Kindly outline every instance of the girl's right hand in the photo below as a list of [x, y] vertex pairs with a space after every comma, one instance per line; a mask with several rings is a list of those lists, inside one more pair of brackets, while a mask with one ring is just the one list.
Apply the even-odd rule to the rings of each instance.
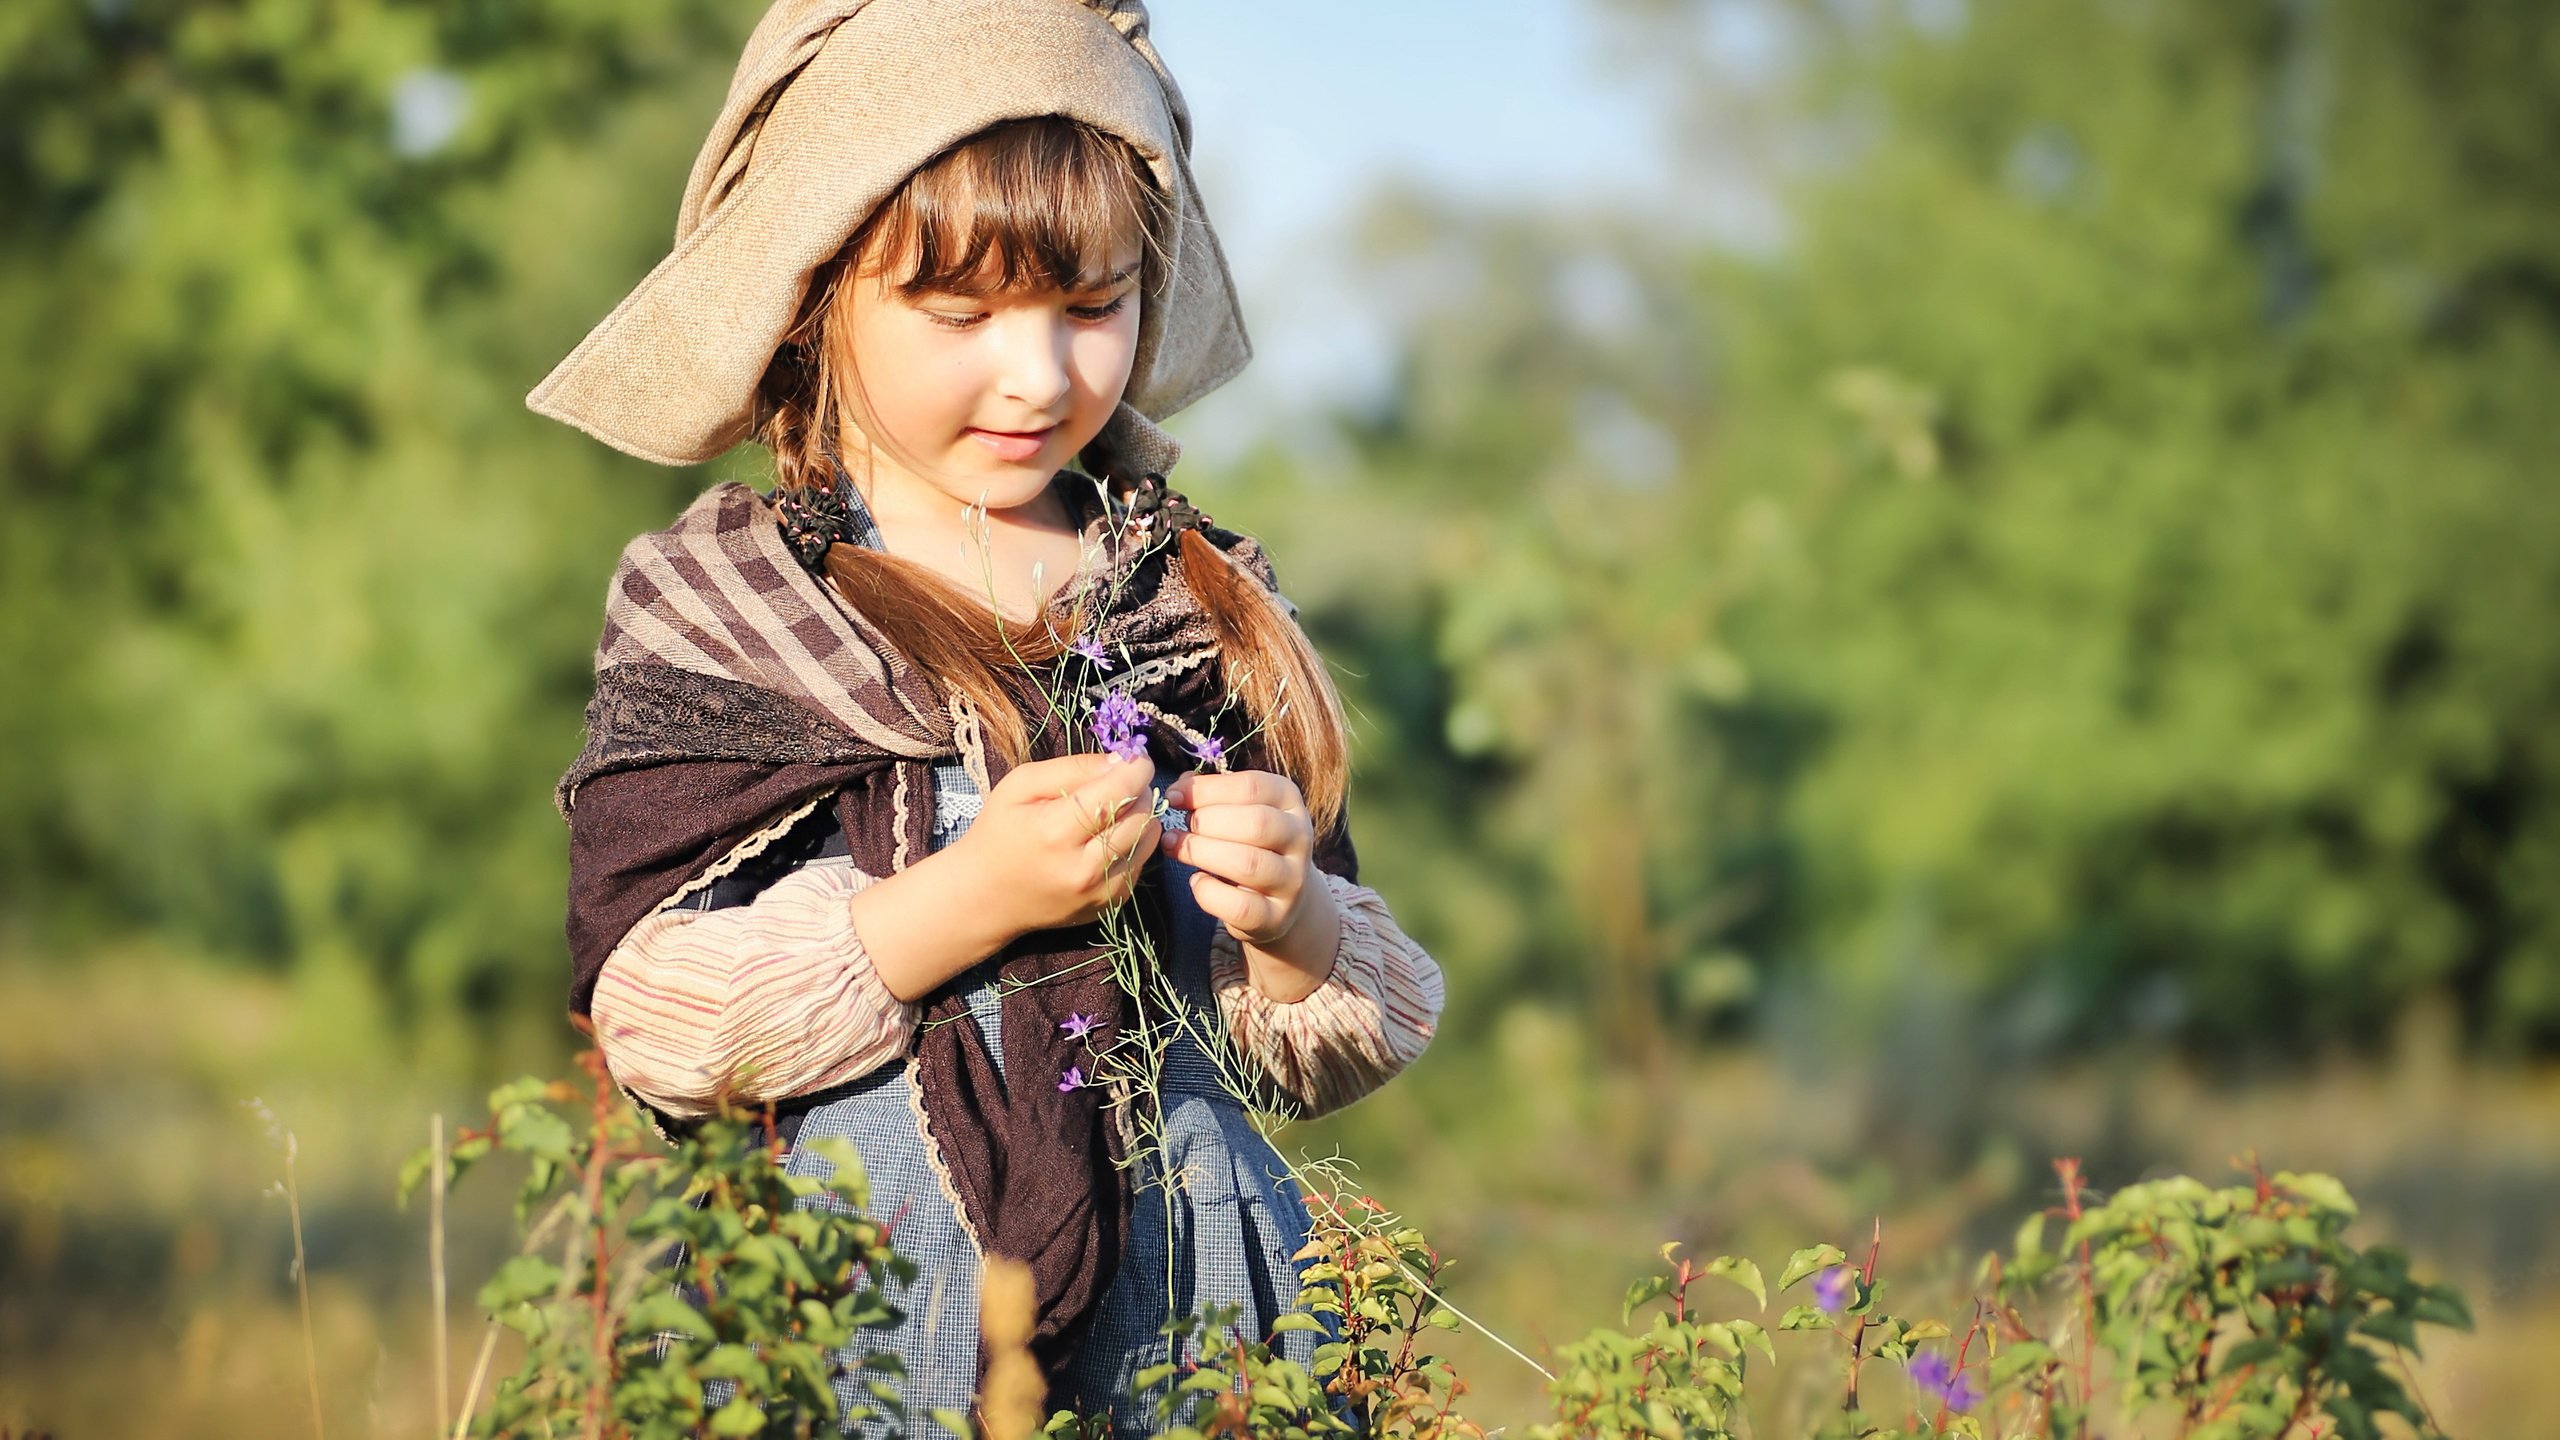
[[1088, 754], [1026, 763], [1011, 770], [985, 794], [980, 814], [950, 849], [954, 857], [966, 856], [979, 892], [1015, 934], [1088, 921], [1127, 895], [1141, 867], [1157, 846], [1162, 831], [1152, 804], [1153, 762], [1146, 759], [1117, 761], [1106, 755]]

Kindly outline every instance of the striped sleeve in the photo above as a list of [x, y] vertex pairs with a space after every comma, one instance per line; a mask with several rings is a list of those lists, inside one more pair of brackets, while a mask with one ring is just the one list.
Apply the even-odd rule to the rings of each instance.
[[856, 1078], [902, 1055], [915, 1027], [916, 1008], [892, 997], [852, 928], [849, 899], [874, 878], [848, 865], [804, 866], [772, 885], [748, 904], [706, 911], [665, 909], [636, 924], [604, 962], [590, 1008], [598, 1044], [613, 1078], [656, 1108], [685, 1119], [709, 1114], [723, 1095], [747, 1103], [807, 1093]]
[[1435, 961], [1399, 929], [1376, 891], [1319, 871], [1333, 893], [1343, 930], [1334, 968], [1323, 985], [1295, 1003], [1272, 1000], [1251, 984], [1240, 944], [1220, 926], [1212, 935], [1212, 983], [1226, 1027], [1238, 1050], [1308, 1117], [1328, 1113], [1365, 1096], [1416, 1058], [1431, 1040], [1444, 1002], [1443, 976]]

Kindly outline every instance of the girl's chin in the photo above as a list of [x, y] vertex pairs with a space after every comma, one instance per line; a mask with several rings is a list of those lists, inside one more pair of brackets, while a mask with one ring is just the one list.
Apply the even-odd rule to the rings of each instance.
[[1004, 511], [1032, 502], [1045, 493], [1060, 464], [1043, 463], [979, 465], [944, 476], [938, 488], [965, 505], [983, 504], [989, 510]]

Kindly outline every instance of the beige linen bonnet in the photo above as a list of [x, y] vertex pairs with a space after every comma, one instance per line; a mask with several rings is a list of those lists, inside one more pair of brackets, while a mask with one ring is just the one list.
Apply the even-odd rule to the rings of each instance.
[[528, 406], [639, 458], [673, 466], [709, 460], [751, 434], [756, 392], [815, 272], [906, 177], [958, 141], [1001, 121], [1057, 114], [1088, 123], [1133, 145], [1171, 205], [1165, 261], [1143, 308], [1136, 357], [1123, 401], [1098, 442], [1134, 472], [1168, 470], [1179, 448], [1154, 424], [1236, 375], [1251, 355], [1230, 276], [1189, 170], [1190, 118], [1179, 90], [1154, 49], [1142, 0], [776, 0], [749, 38], [724, 105], [690, 173], [670, 254], [526, 397]]

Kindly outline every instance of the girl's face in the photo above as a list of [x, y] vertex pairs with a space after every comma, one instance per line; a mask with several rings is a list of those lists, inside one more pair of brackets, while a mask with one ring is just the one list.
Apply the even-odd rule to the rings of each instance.
[[854, 421], [869, 440], [874, 503], [910, 510], [981, 505], [999, 512], [1039, 498], [1053, 475], [1093, 440], [1115, 409], [1132, 373], [1140, 321], [1140, 248], [1132, 242], [1103, 269], [1095, 288], [1075, 291], [1039, 288], [969, 293], [930, 291], [905, 295], [884, 271], [868, 266], [850, 279], [849, 321]]

